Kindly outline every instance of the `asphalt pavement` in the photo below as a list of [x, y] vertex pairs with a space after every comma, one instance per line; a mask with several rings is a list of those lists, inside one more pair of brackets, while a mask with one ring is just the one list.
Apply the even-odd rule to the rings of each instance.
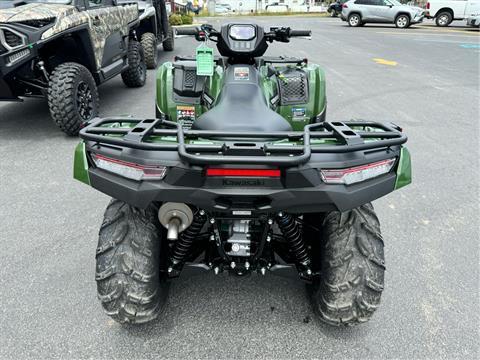
[[[369, 323], [351, 328], [334, 328], [316, 321], [301, 282], [274, 276], [241, 278], [208, 274], [174, 282], [167, 308], [161, 319], [142, 326], [121, 326], [104, 315], [96, 296], [94, 273], [97, 236], [108, 197], [72, 179], [73, 150], [79, 139], [65, 137], [50, 120], [46, 103], [40, 99], [0, 105], [0, 358], [238, 358], [300, 358], [477, 359], [479, 355], [479, 83], [480, 46], [478, 30], [464, 28], [460, 22], [444, 30], [425, 24], [404, 30], [381, 25], [350, 28], [337, 19], [306, 17], [263, 17], [254, 20], [265, 25], [287, 25], [297, 29], [313, 29], [313, 40], [295, 40], [288, 44], [274, 44], [267, 54], [304, 56], [324, 67], [327, 75], [328, 120], [343, 120], [354, 118], [395, 122], [408, 134], [414, 174], [413, 184], [375, 202], [385, 238], [387, 267], [386, 284], [381, 306]], [[148, 117], [154, 116], [154, 71], [149, 71], [147, 85], [140, 89], [126, 89], [118, 77], [100, 87], [102, 115], [129, 114]], [[177, 39], [175, 53], [161, 53], [162, 61], [171, 60], [174, 54], [192, 54], [197, 44], [190, 39]], [[220, 20], [210, 19], [215, 26]]]

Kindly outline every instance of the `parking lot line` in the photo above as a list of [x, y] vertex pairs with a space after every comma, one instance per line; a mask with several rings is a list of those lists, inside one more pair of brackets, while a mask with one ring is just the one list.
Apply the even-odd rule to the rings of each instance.
[[477, 35], [477, 37], [480, 32], [474, 30], [470, 30], [450, 29], [445, 29], [431, 26], [427, 25], [416, 25], [415, 28], [420, 28], [428, 31], [443, 32], [452, 32], [465, 33], [473, 35]]
[[377, 31], [376, 33], [380, 34], [401, 35], [406, 35], [415, 36], [419, 35], [430, 36], [440, 36], [445, 37], [443, 36], [458, 37], [478, 37], [474, 34], [469, 34], [469, 32], [465, 31], [464, 33], [469, 35], [459, 34], [453, 34], [437, 33], [429, 32], [431, 33], [423, 32], [411, 32], [413, 31], [403, 32], [383, 31]]
[[378, 64], [390, 66], [396, 66], [398, 63], [396, 61], [388, 60], [380, 58], [373, 58], [373, 62], [374, 61]]

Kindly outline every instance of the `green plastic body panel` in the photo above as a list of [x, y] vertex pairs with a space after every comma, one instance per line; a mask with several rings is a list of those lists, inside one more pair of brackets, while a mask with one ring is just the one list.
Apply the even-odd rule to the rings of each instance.
[[[199, 104], [195, 105], [173, 101], [173, 64], [170, 62], [166, 62], [159, 67], [157, 71], [156, 87], [157, 106], [160, 111], [167, 116], [170, 121], [177, 121], [177, 106], [182, 106], [186, 105], [195, 107], [195, 116], [197, 117], [208, 110], [205, 106]], [[205, 89], [205, 92], [214, 99], [217, 99], [222, 87], [223, 77], [223, 68], [216, 65], [213, 76], [207, 78]]]
[[[323, 113], [326, 109], [326, 83], [324, 71], [317, 64], [310, 64], [300, 68], [307, 72], [309, 80], [309, 101], [304, 104], [299, 104], [284, 106], [277, 106], [274, 108], [270, 101], [278, 92], [277, 78], [275, 76], [267, 77], [268, 70], [267, 66], [261, 66], [259, 70], [261, 86], [268, 104], [274, 110], [284, 117], [292, 126], [293, 130], [300, 131], [309, 123], [315, 122], [317, 116]], [[195, 117], [199, 116], [208, 110], [207, 106], [199, 105], [193, 105], [173, 101], [173, 64], [169, 61], [160, 66], [157, 72], [157, 108], [172, 121], [177, 121], [177, 106], [187, 105], [195, 107]], [[207, 77], [205, 92], [214, 99], [213, 107], [218, 98], [223, 86], [224, 71], [221, 66], [216, 66], [212, 77]], [[294, 116], [294, 110], [300, 110], [305, 116]], [[284, 69], [288, 66], [283, 64], [275, 66], [279, 70]]]
[[[302, 131], [307, 124], [315, 122], [315, 118], [323, 112], [326, 108], [326, 83], [324, 71], [319, 65], [311, 64], [300, 68], [308, 73], [309, 85], [309, 100], [307, 103], [284, 106], [278, 106], [274, 109], [287, 120], [295, 131]], [[268, 68], [263, 65], [260, 69], [263, 90], [268, 103], [270, 104], [270, 100], [274, 95], [278, 93], [277, 77], [267, 77]], [[299, 109], [306, 114], [302, 117], [294, 116], [294, 109]], [[285, 68], [285, 65], [275, 67], [279, 69]]]
[[74, 157], [74, 165], [73, 174], [75, 179], [84, 183], [90, 186], [90, 181], [88, 171], [88, 164], [86, 154], [85, 146], [84, 142], [80, 142], [77, 146], [75, 150]]
[[406, 147], [402, 147], [400, 155], [399, 163], [396, 171], [397, 175], [395, 185], [395, 190], [403, 187], [411, 183], [412, 179], [412, 174], [411, 157], [409, 152]]

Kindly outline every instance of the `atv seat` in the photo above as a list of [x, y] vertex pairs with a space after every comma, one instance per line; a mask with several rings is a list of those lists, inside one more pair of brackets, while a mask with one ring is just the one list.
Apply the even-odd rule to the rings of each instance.
[[193, 124], [193, 129], [202, 130], [237, 131], [267, 132], [284, 131], [292, 131], [290, 123], [277, 113], [269, 108], [265, 97], [259, 83], [257, 70], [252, 66], [240, 66], [234, 65], [227, 68], [226, 72], [224, 85], [216, 105], [210, 110], [200, 116]]

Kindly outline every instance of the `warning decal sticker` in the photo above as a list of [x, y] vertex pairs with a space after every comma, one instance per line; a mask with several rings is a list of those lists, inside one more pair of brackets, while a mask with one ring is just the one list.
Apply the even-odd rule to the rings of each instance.
[[195, 107], [193, 106], [179, 106], [181, 105], [177, 106], [177, 121], [181, 124], [183, 129], [186, 130], [190, 130], [195, 120]]
[[234, 70], [234, 80], [249, 80], [249, 68], [247, 67], [236, 67]]

